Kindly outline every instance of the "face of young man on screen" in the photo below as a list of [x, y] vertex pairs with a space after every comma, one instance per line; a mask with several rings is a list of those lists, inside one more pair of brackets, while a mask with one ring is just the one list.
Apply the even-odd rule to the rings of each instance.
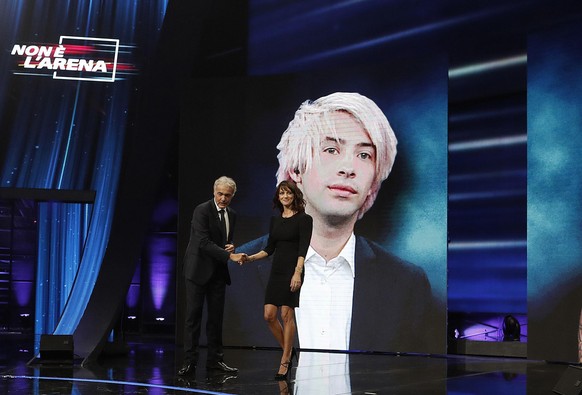
[[313, 216], [321, 219], [330, 224], [356, 221], [358, 211], [370, 193], [375, 174], [376, 154], [374, 146], [366, 131], [352, 116], [344, 112], [338, 112], [333, 115], [336, 133], [323, 134], [320, 143], [319, 151], [320, 161], [315, 160], [311, 168], [300, 176], [300, 182], [306, 202], [306, 212]]

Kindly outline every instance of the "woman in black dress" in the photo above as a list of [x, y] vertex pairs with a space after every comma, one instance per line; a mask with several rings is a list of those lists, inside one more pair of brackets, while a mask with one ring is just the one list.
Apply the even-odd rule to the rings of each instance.
[[274, 207], [281, 212], [281, 216], [275, 216], [271, 218], [268, 243], [264, 250], [252, 255], [248, 256], [247, 261], [252, 262], [274, 254], [270, 277], [266, 290], [264, 310], [264, 317], [271, 331], [283, 350], [280, 366], [275, 378], [279, 380], [285, 380], [292, 365], [292, 359], [295, 354], [293, 346], [296, 330], [294, 308], [299, 307], [299, 295], [304, 275], [303, 270], [305, 257], [308, 250], [312, 232], [312, 218], [304, 212], [305, 202], [301, 191], [292, 180], [279, 182], [273, 199]]

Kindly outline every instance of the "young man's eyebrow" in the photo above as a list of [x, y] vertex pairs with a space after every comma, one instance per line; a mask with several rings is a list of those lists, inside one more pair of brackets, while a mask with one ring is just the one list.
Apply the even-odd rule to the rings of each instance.
[[[346, 143], [345, 139], [340, 138], [336, 138], [332, 136], [327, 136], [322, 140], [325, 142], [333, 142], [342, 145]], [[362, 142], [355, 145], [362, 147], [370, 147], [375, 148], [375, 145], [372, 143], [366, 142]]]
[[328, 142], [334, 142], [340, 144], [345, 144], [345, 140], [340, 138], [336, 138], [332, 136], [326, 136], [323, 140], [323, 141]]

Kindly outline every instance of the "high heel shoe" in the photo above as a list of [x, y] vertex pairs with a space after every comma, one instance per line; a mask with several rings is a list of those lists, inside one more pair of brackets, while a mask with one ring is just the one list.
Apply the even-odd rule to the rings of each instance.
[[281, 363], [281, 366], [286, 367], [287, 369], [285, 373], [276, 373], [274, 378], [279, 381], [284, 380], [286, 380], [290, 369], [291, 369], [292, 365], [292, 363], [291, 361], [287, 361], [289, 362]]

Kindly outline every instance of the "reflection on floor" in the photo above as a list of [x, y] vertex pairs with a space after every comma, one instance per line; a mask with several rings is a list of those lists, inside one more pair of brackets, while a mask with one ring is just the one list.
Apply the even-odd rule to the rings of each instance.
[[180, 378], [175, 374], [181, 365], [181, 350], [173, 344], [172, 339], [144, 339], [128, 342], [129, 354], [122, 356], [102, 358], [93, 366], [46, 364], [26, 364], [33, 358], [31, 341], [27, 336], [13, 335], [0, 335], [0, 394], [175, 394], [190, 393], [213, 394], [448, 394], [551, 394], [556, 384], [569, 367], [565, 364], [549, 363], [518, 358], [501, 358], [453, 355], [440, 356], [380, 354], [376, 353], [327, 353], [302, 351], [292, 370], [288, 381], [275, 381], [273, 377], [278, 367], [280, 352], [276, 350], [261, 350], [230, 348], [225, 349], [225, 362], [240, 369], [237, 375], [208, 374], [205, 369], [203, 351], [197, 371], [190, 378]]

